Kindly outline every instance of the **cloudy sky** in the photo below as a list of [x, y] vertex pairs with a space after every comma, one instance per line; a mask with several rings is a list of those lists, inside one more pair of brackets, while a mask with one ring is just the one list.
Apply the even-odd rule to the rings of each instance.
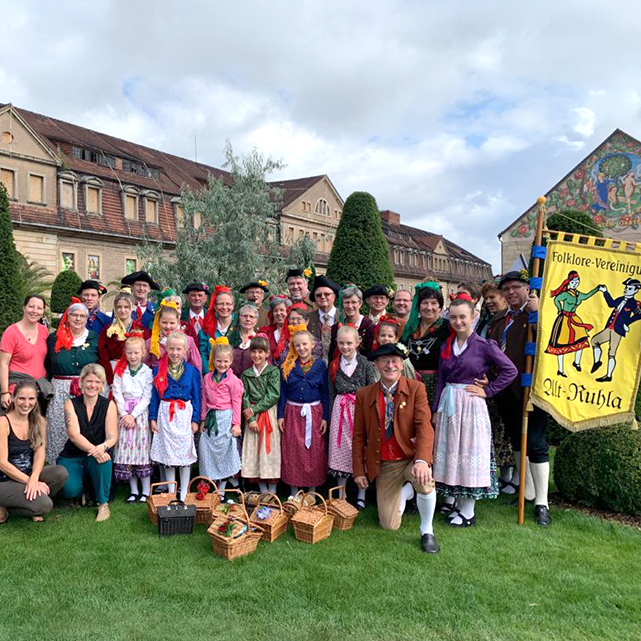
[[237, 154], [255, 148], [288, 164], [278, 177], [290, 178], [327, 173], [343, 197], [358, 189], [375, 195], [380, 208], [400, 212], [403, 222], [440, 233], [500, 267], [498, 234], [617, 127], [641, 138], [640, 13], [637, 2], [554, 1], [354, 0], [229, 1], [205, 0], [171, 3], [162, 0], [0, 1], [3, 28], [0, 43], [0, 100], [193, 159], [196, 135], [199, 161], [220, 165], [225, 139], [230, 139]]

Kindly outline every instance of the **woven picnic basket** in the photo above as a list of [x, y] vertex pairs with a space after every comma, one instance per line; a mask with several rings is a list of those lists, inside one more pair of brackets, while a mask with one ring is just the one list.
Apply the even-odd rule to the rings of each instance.
[[[196, 524], [210, 524], [212, 520], [212, 512], [220, 503], [220, 497], [218, 493], [218, 489], [214, 481], [208, 477], [202, 476], [196, 476], [190, 481], [189, 490], [185, 499], [186, 504], [196, 506]], [[208, 484], [209, 490], [202, 500], [197, 498], [198, 492], [192, 492], [194, 482], [201, 480]]]
[[[314, 491], [306, 494], [303, 500], [303, 504], [294, 515], [291, 520], [296, 538], [301, 541], [313, 544], [317, 543], [329, 537], [333, 526], [334, 516], [328, 512], [326, 500]], [[308, 505], [305, 498], [312, 495], [316, 497], [321, 501], [320, 505]]]
[[[327, 505], [328, 512], [334, 515], [334, 527], [343, 531], [351, 529], [358, 514], [358, 510], [347, 501], [345, 497], [345, 486], [341, 487], [337, 486], [329, 490], [329, 495]], [[337, 497], [333, 496], [338, 493]]]
[[265, 493], [261, 498], [251, 515], [250, 521], [259, 525], [263, 530], [262, 538], [266, 541], [273, 542], [280, 536], [286, 532], [289, 523], [289, 519], [278, 496], [272, 493]]
[[251, 513], [251, 510], [256, 507], [262, 498], [263, 497], [263, 493], [256, 491], [251, 491], [244, 494], [244, 503], [247, 509], [248, 513]]
[[[223, 490], [218, 490], [217, 494], [219, 503], [212, 509], [210, 520], [209, 522], [213, 522], [218, 516], [223, 516], [227, 517], [231, 515], [240, 516], [246, 512], [243, 492], [235, 488], [228, 488]], [[232, 502], [227, 502], [223, 503], [220, 498], [220, 494], [231, 494], [238, 498]]]
[[305, 494], [303, 490], [299, 490], [295, 496], [291, 497], [283, 503], [283, 508], [290, 520], [302, 506], [304, 501], [306, 505], [312, 506], [315, 502], [315, 499]]
[[[244, 507], [241, 515], [220, 515], [212, 522], [207, 531], [210, 538], [213, 552], [218, 556], [227, 560], [232, 560], [253, 553], [258, 545], [263, 532], [261, 527], [251, 522]], [[225, 534], [219, 530], [229, 524], [235, 524], [235, 528], [231, 536]]]
[[[158, 525], [158, 518], [157, 511], [158, 507], [168, 505], [171, 501], [176, 499], [177, 485], [177, 481], [167, 481], [163, 482], [157, 483], [151, 485], [150, 490], [151, 493], [147, 500], [147, 510], [150, 521], [153, 525]], [[166, 492], [154, 495], [153, 492], [153, 487], [166, 486], [173, 486], [173, 492]]]

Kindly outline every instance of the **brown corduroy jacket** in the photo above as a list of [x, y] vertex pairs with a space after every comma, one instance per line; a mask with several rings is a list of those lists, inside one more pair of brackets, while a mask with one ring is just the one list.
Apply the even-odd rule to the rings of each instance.
[[[432, 465], [434, 433], [431, 421], [431, 414], [425, 388], [422, 382], [414, 381], [401, 376], [395, 396], [394, 433], [398, 444], [408, 459], [420, 459]], [[372, 482], [379, 473], [381, 459], [381, 440], [382, 430], [379, 401], [380, 383], [376, 383], [357, 390], [353, 437], [353, 477], [366, 476]]]

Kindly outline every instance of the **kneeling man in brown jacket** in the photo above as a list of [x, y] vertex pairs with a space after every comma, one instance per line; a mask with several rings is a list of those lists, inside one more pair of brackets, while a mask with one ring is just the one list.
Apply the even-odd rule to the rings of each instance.
[[364, 489], [376, 479], [377, 503], [380, 524], [384, 529], [399, 529], [406, 502], [417, 493], [416, 501], [421, 520], [421, 544], [424, 552], [437, 553], [439, 548], [433, 533], [432, 523], [436, 505], [436, 492], [431, 470], [434, 434], [431, 422], [431, 413], [423, 383], [405, 378], [402, 373], [405, 354], [400, 345], [385, 344], [369, 355], [381, 376], [381, 381], [357, 390], [353, 437], [353, 477], [358, 487]]

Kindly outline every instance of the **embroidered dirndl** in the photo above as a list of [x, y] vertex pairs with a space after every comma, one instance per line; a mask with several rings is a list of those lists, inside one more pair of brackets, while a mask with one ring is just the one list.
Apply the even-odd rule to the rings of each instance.
[[437, 381], [437, 372], [429, 370], [423, 370], [417, 372], [421, 378], [421, 380], [425, 387], [429, 405], [431, 407], [433, 406], [435, 398], [435, 393]]
[[353, 425], [355, 406], [355, 394], [336, 394], [332, 410], [329, 440], [329, 474], [335, 477], [349, 477], [352, 473], [352, 447]]
[[242, 477], [250, 479], [257, 479], [273, 481], [279, 479], [281, 474], [281, 435], [277, 423], [277, 415], [276, 404], [266, 411], [259, 414], [257, 418], [260, 432], [256, 432], [246, 427], [243, 440], [242, 459]]
[[467, 384], [448, 384], [443, 391], [435, 418], [435, 429], [433, 474], [437, 490], [445, 495], [478, 499], [498, 497], [498, 487], [495, 464], [493, 455], [491, 427], [485, 399], [469, 394], [465, 389]]
[[327, 473], [327, 455], [326, 436], [321, 434], [320, 425], [323, 419], [323, 408], [320, 401], [303, 404], [287, 401], [284, 418], [285, 429], [281, 439], [281, 450], [282, 454], [281, 469], [281, 478], [286, 484], [301, 487], [320, 486], [325, 482]]
[[173, 400], [163, 400], [160, 403], [157, 422], [158, 432], [153, 435], [150, 455], [152, 460], [165, 466], [183, 466], [190, 465], [195, 462], [197, 458], [191, 425], [193, 411], [191, 401]]
[[200, 475], [216, 480], [226, 479], [235, 475], [241, 468], [241, 463], [238, 445], [238, 439], [231, 434], [233, 409], [216, 410], [212, 409], [208, 412], [205, 424], [206, 430], [200, 434], [198, 449], [199, 455], [199, 467]]
[[[121, 417], [119, 421], [118, 439], [114, 453], [114, 476], [119, 481], [128, 481], [134, 474], [140, 478], [151, 476], [153, 470], [150, 457], [151, 433], [149, 428], [148, 411], [144, 411], [137, 417], [134, 428], [128, 429], [123, 426]], [[125, 411], [129, 415], [141, 400], [140, 398], [125, 399]]]

